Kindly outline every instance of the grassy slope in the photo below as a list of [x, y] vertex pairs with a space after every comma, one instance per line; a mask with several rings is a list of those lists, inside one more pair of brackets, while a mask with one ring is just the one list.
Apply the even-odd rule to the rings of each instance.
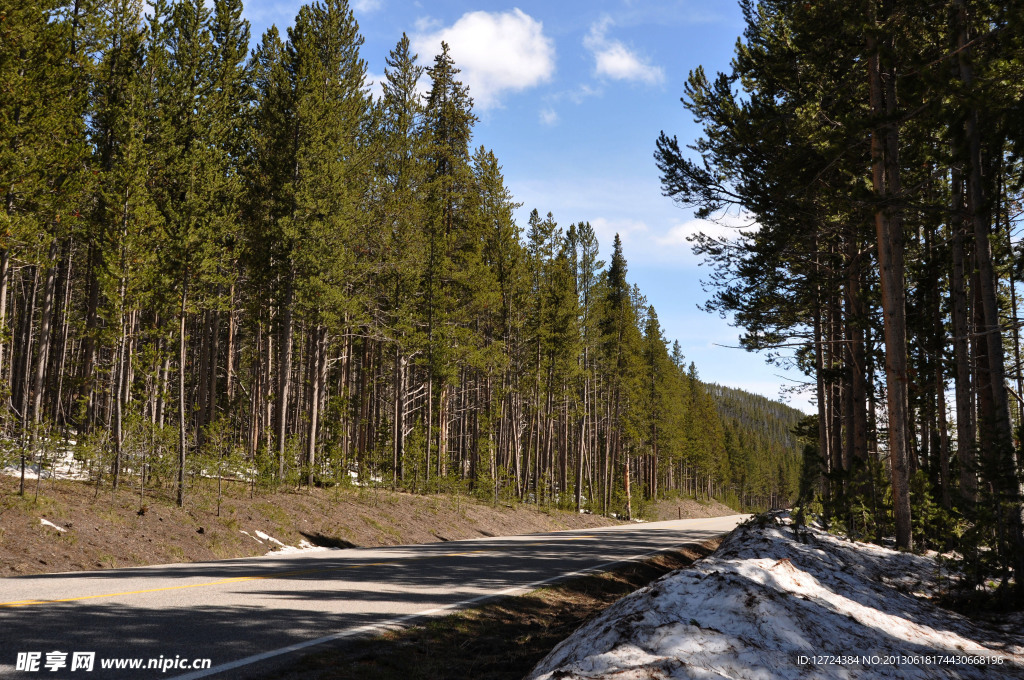
[[[286, 491], [249, 498], [246, 488], [227, 484], [218, 517], [215, 487], [193, 490], [185, 508], [176, 508], [166, 493], [140, 501], [137, 491], [123, 490], [115, 494], [105, 487], [97, 497], [95, 488], [78, 481], [45, 482], [38, 500], [30, 492], [23, 498], [16, 495], [18, 479], [0, 476], [0, 576], [120, 567], [262, 555], [275, 548], [275, 544], [255, 538], [258, 530], [294, 547], [302, 541], [333, 547], [377, 546], [433, 542], [496, 535], [509, 535], [608, 525], [616, 522], [599, 516], [552, 510], [543, 511], [531, 506], [493, 506], [460, 496], [425, 496], [357, 488]], [[63, 532], [40, 523], [43, 518], [67, 530]]]

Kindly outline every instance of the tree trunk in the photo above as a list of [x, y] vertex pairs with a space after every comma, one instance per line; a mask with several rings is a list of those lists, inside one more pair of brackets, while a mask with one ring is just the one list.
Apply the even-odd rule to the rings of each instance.
[[97, 274], [105, 267], [101, 250], [92, 244], [89, 253], [90, 266], [89, 271], [88, 297], [86, 317], [86, 325], [80, 390], [85, 398], [85, 410], [78, 425], [80, 434], [88, 431], [94, 421], [95, 411], [95, 384], [93, 378], [98, 348], [98, 333], [99, 319], [98, 314], [100, 285]]
[[[206, 423], [211, 426], [216, 419], [218, 402], [217, 393], [218, 378], [217, 369], [220, 352], [220, 337], [221, 311], [217, 309], [211, 313], [211, 334], [209, 352], [209, 358], [207, 364], [208, 373], [207, 377], [207, 408]], [[218, 300], [222, 297], [218, 285]]]
[[229, 407], [234, 400], [236, 337], [237, 328], [235, 304], [235, 283], [232, 282], [229, 289], [228, 330], [227, 341], [228, 339], [226, 362], [226, 394]]
[[123, 312], [125, 293], [125, 280], [121, 278], [119, 294], [121, 311], [120, 316], [121, 333], [116, 354], [116, 365], [112, 380], [112, 391], [116, 392], [114, 403], [114, 420], [113, 437], [115, 449], [115, 455], [112, 472], [112, 488], [116, 491], [119, 485], [122, 462], [123, 434], [123, 387], [126, 379], [125, 372], [125, 354], [127, 350], [127, 327]]
[[285, 474], [285, 451], [287, 424], [287, 413], [291, 383], [292, 363], [292, 337], [293, 333], [292, 314], [293, 284], [293, 273], [289, 270], [284, 303], [282, 307], [281, 336], [279, 351], [278, 373], [279, 392], [277, 396], [277, 462], [278, 466], [277, 471], [278, 483], [283, 482]]
[[[907, 447], [909, 428], [907, 393], [907, 358], [903, 227], [902, 219], [891, 203], [900, 197], [898, 146], [898, 133], [894, 117], [896, 111], [895, 90], [895, 67], [887, 65], [883, 74], [877, 42], [869, 32], [868, 42], [871, 110], [876, 122], [871, 134], [872, 186], [878, 204], [874, 211], [880, 273], [881, 295], [885, 341], [887, 400], [889, 424], [889, 445], [897, 548], [909, 550], [912, 546], [911, 516], [907, 462]], [[891, 34], [887, 36], [887, 48], [891, 48]]]
[[970, 330], [968, 312], [967, 284], [963, 221], [963, 181], [960, 173], [955, 167], [952, 172], [951, 243], [952, 268], [950, 276], [950, 301], [955, 372], [954, 376], [957, 434], [957, 453], [960, 464], [960, 493], [969, 506], [973, 506], [977, 501], [978, 489], [976, 467], [975, 422], [971, 399], [972, 384], [969, 339]]
[[26, 297], [25, 308], [21, 321], [21, 329], [19, 346], [21, 358], [17, 365], [18, 388], [14, 393], [18, 395], [17, 401], [20, 412], [21, 430], [22, 441], [20, 461], [20, 474], [19, 495], [24, 495], [26, 467], [26, 449], [28, 429], [29, 384], [32, 361], [32, 353], [33, 319], [37, 294], [39, 275], [39, 268], [37, 264], [33, 268], [33, 274], [30, 292]]
[[179, 413], [178, 436], [178, 445], [177, 496], [176, 501], [179, 508], [184, 506], [184, 498], [188, 413], [186, 407], [186, 319], [188, 284], [187, 274], [183, 282], [181, 301], [179, 312], [179, 336], [178, 359], [179, 363], [178, 380], [178, 409]]
[[33, 387], [34, 398], [33, 411], [33, 442], [38, 441], [38, 431], [42, 418], [43, 391], [49, 356], [52, 319], [54, 307], [56, 272], [58, 268], [57, 253], [59, 248], [55, 238], [50, 245], [48, 257], [48, 265], [39, 335], [39, 352]]
[[312, 376], [310, 402], [310, 421], [307, 442], [306, 460], [307, 468], [307, 485], [312, 487], [315, 481], [316, 449], [320, 410], [320, 402], [326, 376], [326, 330], [321, 326], [317, 326], [314, 331], [313, 344], [313, 350], [310, 367]]
[[[66, 363], [68, 351], [68, 341], [70, 332], [72, 261], [74, 247], [72, 242], [69, 238], [65, 247], [66, 254], [63, 275], [63, 294], [60, 309], [61, 324], [60, 341], [54, 352], [57, 362], [52, 381], [56, 383], [52, 390], [50, 410], [53, 421], [63, 426], [66, 422], [66, 412], [63, 406], [63, 391], [66, 369]], [[0, 360], [0, 367], [2, 367], [2, 360]]]
[[393, 486], [397, 486], [404, 479], [403, 470], [404, 444], [405, 396], [405, 360], [401, 353], [401, 348], [396, 344], [394, 351], [393, 378], [393, 427], [392, 431], [393, 445]]
[[862, 464], [866, 463], [868, 456], [868, 448], [866, 363], [864, 329], [866, 322], [862, 299], [861, 267], [858, 242], [851, 227], [849, 235], [847, 256], [849, 269], [847, 283], [848, 324], [850, 343], [848, 359], [851, 376], [850, 383], [851, 392], [850, 397], [852, 414], [852, 431], [849, 436], [850, 444], [849, 448], [851, 460], [858, 461]]
[[[6, 322], [7, 302], [10, 272], [10, 249], [4, 249], [0, 255], [0, 382], [4, 377], [4, 351], [6, 344]], [[12, 383], [8, 381], [8, 386]]]

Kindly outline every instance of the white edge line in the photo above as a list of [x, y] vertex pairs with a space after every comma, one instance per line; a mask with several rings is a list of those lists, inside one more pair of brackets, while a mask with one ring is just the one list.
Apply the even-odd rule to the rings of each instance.
[[330, 642], [389, 629], [401, 629], [403, 625], [415, 619], [429, 617], [445, 612], [460, 609], [485, 600], [534, 590], [541, 586], [556, 581], [575, 577], [602, 570], [613, 565], [629, 562], [698, 542], [698, 540], [691, 540], [633, 556], [608, 562], [569, 573], [559, 575], [521, 586], [517, 586], [440, 607], [401, 616], [378, 623], [365, 625], [348, 629], [322, 637], [297, 643], [215, 666], [210, 668], [172, 677], [167, 680], [196, 680], [235, 669], [271, 658]]

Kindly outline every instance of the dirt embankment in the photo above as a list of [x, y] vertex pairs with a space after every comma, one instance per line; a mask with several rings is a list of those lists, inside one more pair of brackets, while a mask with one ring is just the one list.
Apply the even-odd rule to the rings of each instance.
[[[34, 498], [34, 479], [28, 486], [25, 498], [17, 496], [18, 479], [0, 475], [0, 577], [7, 576], [209, 560], [261, 555], [283, 546], [369, 547], [434, 542], [605, 526], [617, 521], [596, 515], [541, 509], [528, 505], [491, 505], [458, 495], [418, 495], [366, 488], [305, 489], [250, 496], [245, 485], [226, 483], [218, 517], [215, 482], [209, 481], [207, 487], [192, 489], [185, 508], [177, 508], [167, 490], [140, 500], [137, 490], [123, 489], [114, 494], [107, 486], [97, 494], [95, 487], [79, 481], [44, 481], [40, 496]], [[675, 499], [650, 504], [644, 513], [648, 521], [708, 517], [735, 514], [733, 509], [715, 502]]]
[[208, 560], [260, 555], [285, 546], [315, 545], [333, 547], [380, 546], [445, 541], [496, 535], [510, 535], [609, 525], [616, 522], [600, 516], [559, 511], [542, 511], [530, 506], [487, 505], [465, 497], [412, 495], [380, 489], [315, 489], [250, 496], [242, 485], [227, 486], [218, 517], [215, 489], [194, 489], [184, 508], [177, 508], [168, 497], [147, 497], [140, 502], [138, 491], [101, 489], [98, 496], [94, 487], [78, 481], [46, 481], [39, 499], [33, 499], [34, 480], [24, 498], [16, 496], [18, 479], [0, 476], [0, 576], [6, 576]]
[[700, 518], [727, 516], [738, 514], [738, 511], [715, 500], [697, 500], [689, 498], [662, 499], [651, 504], [646, 508], [645, 517], [651, 521], [662, 521], [679, 519]]

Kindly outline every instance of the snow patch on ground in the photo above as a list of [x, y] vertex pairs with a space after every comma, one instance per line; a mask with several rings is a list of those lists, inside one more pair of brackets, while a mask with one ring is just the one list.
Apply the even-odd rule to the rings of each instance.
[[[41, 473], [43, 479], [54, 479], [87, 480], [89, 477], [88, 470], [84, 463], [75, 457], [72, 449], [66, 448], [48, 456], [43, 467], [38, 463], [26, 461], [25, 470], [26, 479], [38, 479]], [[20, 478], [21, 474], [20, 460], [6, 463], [0, 470], [0, 474]]]
[[240, 530], [240, 533], [244, 534], [262, 545], [264, 541], [271, 543], [276, 544], [266, 555], [275, 555], [304, 552], [332, 550], [332, 548], [317, 546], [304, 539], [299, 541], [297, 546], [286, 545], [277, 539], [259, 530], [254, 530], [255, 536], [244, 530]]
[[55, 529], [59, 532], [63, 533], [67, 531], [67, 529], [59, 526], [49, 521], [44, 518], [40, 518], [40, 522], [42, 525], [51, 527]]
[[258, 543], [262, 545], [263, 543], [264, 542], [254, 536], [248, 532], [244, 530], [240, 530], [240, 534], [241, 533], [251, 538]]
[[305, 540], [301, 540], [297, 546], [283, 546], [272, 551], [272, 555], [305, 552], [320, 551], [333, 550], [333, 548], [324, 547], [320, 546], [316, 546]]
[[[739, 527], [712, 556], [687, 569], [674, 572], [623, 599], [561, 643], [530, 674], [528, 680], [687, 678], [799, 679], [938, 678], [1024, 678], [1024, 631], [1010, 633], [988, 628], [932, 604], [928, 599], [950, 575], [935, 559], [841, 539], [814, 528], [802, 529], [799, 539], [789, 521], [777, 517], [764, 524], [752, 523]], [[985, 658], [989, 666], [964, 663], [964, 657]], [[841, 663], [826, 663], [822, 656], [845, 656]]]
[[256, 536], [265, 541], [273, 543], [284, 548], [285, 544], [273, 537], [259, 530], [255, 531]]

